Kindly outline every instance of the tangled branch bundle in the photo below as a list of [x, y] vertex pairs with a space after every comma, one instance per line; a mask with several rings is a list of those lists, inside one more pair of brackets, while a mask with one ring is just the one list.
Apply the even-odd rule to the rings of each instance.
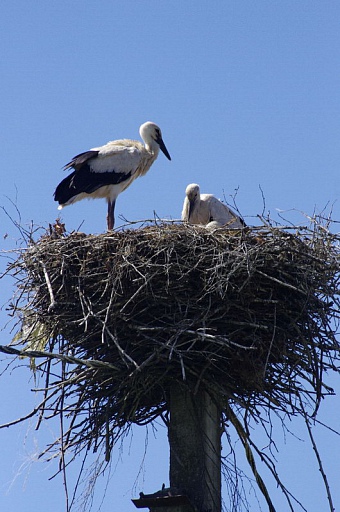
[[69, 419], [69, 426], [62, 440], [66, 448], [72, 447], [77, 452], [84, 446], [98, 447], [103, 441], [109, 451], [115, 439], [133, 423], [141, 424], [149, 422], [166, 411], [169, 386], [175, 381], [185, 381], [192, 387], [204, 386], [223, 409], [226, 403], [250, 408], [265, 405], [289, 413], [299, 413], [299, 402], [296, 398], [302, 390], [316, 408], [321, 397], [331, 391], [324, 381], [325, 370], [335, 369], [335, 362], [339, 360], [339, 344], [335, 338], [339, 317], [339, 239], [321, 227], [293, 229], [264, 228], [208, 232], [205, 228], [164, 223], [135, 230], [130, 229], [101, 235], [87, 235], [76, 233], [66, 236], [55, 233], [45, 236], [26, 250], [13, 266], [20, 284], [20, 296], [12, 307], [21, 317], [21, 342], [26, 350], [58, 353], [63, 360], [62, 371], [57, 375], [60, 362], [49, 356], [37, 366], [46, 376], [45, 399], [41, 407], [43, 414], [56, 415], [62, 410]]

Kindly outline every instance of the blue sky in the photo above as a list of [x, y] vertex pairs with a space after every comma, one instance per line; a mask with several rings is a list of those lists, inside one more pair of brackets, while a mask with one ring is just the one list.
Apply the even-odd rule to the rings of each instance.
[[[280, 209], [290, 221], [305, 224], [302, 213], [333, 209], [333, 217], [339, 221], [340, 111], [340, 5], [337, 1], [317, 0], [187, 2], [169, 1], [84, 1], [32, 2], [13, 0], [2, 7], [0, 23], [0, 45], [1, 173], [0, 205], [17, 221], [19, 210], [22, 225], [48, 226], [58, 215], [52, 192], [65, 175], [61, 169], [74, 155], [117, 138], [138, 138], [139, 125], [148, 120], [158, 123], [172, 158], [171, 163], [161, 154], [147, 175], [137, 181], [118, 198], [116, 206], [117, 227], [124, 223], [119, 214], [130, 220], [153, 218], [154, 212], [161, 218], [179, 219], [187, 183], [198, 182], [202, 190], [229, 199], [237, 192], [237, 205], [248, 224], [259, 224], [257, 217], [264, 209], [261, 188], [265, 198], [265, 211], [276, 221]], [[33, 421], [1, 432], [0, 509], [27, 511], [47, 508], [52, 512], [59, 512], [64, 505], [62, 479], [47, 480], [56, 470], [56, 464], [30, 463], [34, 455], [55, 432], [48, 424], [35, 433]], [[160, 428], [155, 441], [150, 430], [145, 472], [138, 474], [144, 451], [145, 430], [135, 429], [132, 441], [125, 443], [122, 455], [118, 450], [101, 512], [116, 510], [134, 511], [130, 499], [141, 491], [152, 492], [168, 479], [168, 450], [165, 430]], [[284, 481], [311, 512], [327, 510], [327, 501], [310, 444], [290, 436], [284, 445], [282, 431], [278, 428], [279, 445], [278, 466]], [[37, 399], [29, 390], [35, 385], [27, 369], [20, 368], [1, 377], [1, 423], [26, 414]], [[101, 233], [106, 227], [106, 204], [99, 200], [81, 202], [62, 211], [62, 219], [69, 231], [80, 228], [87, 233]], [[334, 492], [335, 504], [340, 507], [340, 493], [338, 483], [340, 438], [318, 426], [315, 431]], [[4, 211], [0, 210], [0, 249], [7, 251], [16, 247], [19, 234]], [[334, 397], [321, 404], [320, 420], [338, 429], [340, 417], [339, 397]], [[0, 312], [2, 345], [12, 338], [4, 306]], [[1, 305], [12, 295], [12, 282], [8, 279], [2, 284]], [[286, 509], [280, 492], [272, 485], [273, 498], [278, 510]], [[289, 427], [299, 438], [308, 439], [298, 420]], [[330, 383], [339, 391], [339, 378], [329, 375]], [[259, 506], [252, 494], [248, 499], [256, 512]], [[0, 258], [2, 268], [7, 259]]]

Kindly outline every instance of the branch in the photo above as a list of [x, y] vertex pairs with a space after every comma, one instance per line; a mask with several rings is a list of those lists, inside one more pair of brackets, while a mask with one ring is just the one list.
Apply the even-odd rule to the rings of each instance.
[[117, 367], [110, 363], [102, 361], [96, 360], [89, 360], [77, 358], [73, 356], [42, 351], [28, 350], [19, 350], [9, 346], [0, 345], [0, 352], [8, 354], [13, 355], [24, 357], [35, 358], [58, 359], [58, 360], [72, 364], [83, 365], [91, 369], [95, 369], [100, 368], [113, 370], [118, 371]]
[[3, 428], [7, 428], [14, 425], [22, 422], [34, 416], [45, 404], [50, 398], [58, 392], [58, 390], [56, 390], [47, 396], [45, 396], [44, 400], [33, 409], [30, 413], [25, 416], [12, 421], [5, 424], [0, 424], [0, 429]]

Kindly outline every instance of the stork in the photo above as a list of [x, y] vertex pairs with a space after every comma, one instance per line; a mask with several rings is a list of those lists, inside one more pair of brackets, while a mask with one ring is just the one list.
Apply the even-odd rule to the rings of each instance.
[[189, 184], [186, 189], [186, 195], [183, 206], [182, 215], [182, 220], [192, 224], [198, 224], [206, 226], [208, 229], [212, 229], [224, 226], [230, 228], [241, 228], [246, 226], [245, 222], [232, 210], [211, 194], [201, 194], [199, 184]]
[[146, 122], [140, 126], [139, 132], [144, 144], [139, 141], [126, 139], [111, 141], [104, 145], [76, 155], [69, 163], [64, 166], [65, 170], [74, 169], [72, 173], [60, 182], [54, 193], [54, 200], [59, 202], [58, 210], [85, 198], [105, 198], [108, 204], [107, 225], [108, 231], [113, 229], [115, 220], [114, 215], [115, 203], [118, 195], [128, 187], [137, 177], [145, 175], [157, 157], [160, 149], [170, 161], [170, 155], [163, 141], [160, 128], [152, 122]]

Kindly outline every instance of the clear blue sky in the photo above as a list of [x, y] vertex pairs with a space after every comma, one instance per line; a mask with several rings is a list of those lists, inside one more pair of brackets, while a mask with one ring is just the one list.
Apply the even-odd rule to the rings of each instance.
[[[310, 214], [332, 204], [334, 218], [340, 220], [339, 192], [340, 138], [340, 4], [337, 0], [231, 1], [97, 1], [61, 0], [54, 2], [12, 0], [2, 5], [0, 23], [1, 194], [0, 203], [17, 221], [16, 204], [24, 226], [31, 222], [45, 227], [59, 215], [52, 195], [57, 184], [64, 176], [62, 168], [74, 155], [117, 138], [138, 138], [139, 125], [150, 119], [160, 125], [166, 145], [172, 157], [171, 163], [161, 154], [147, 175], [137, 181], [118, 198], [116, 208], [117, 225], [124, 223], [117, 216], [123, 215], [130, 220], [152, 218], [154, 213], [163, 218], [179, 218], [186, 184], [199, 182], [202, 191], [228, 198], [238, 188], [237, 203], [248, 224], [258, 224], [256, 217], [263, 209], [261, 186], [272, 218], [278, 220], [277, 209], [287, 211], [286, 216], [294, 222], [305, 224], [304, 216], [289, 210], [296, 209]], [[51, 512], [60, 512], [64, 505], [62, 479], [47, 480], [57, 469], [56, 463], [29, 462], [57, 431], [57, 426], [44, 425], [41, 431], [35, 432], [33, 419], [30, 424], [0, 432], [0, 509], [25, 512], [47, 509]], [[117, 466], [113, 468], [101, 512], [136, 510], [129, 500], [141, 491], [152, 492], [168, 481], [168, 449], [165, 430], [161, 428], [154, 442], [151, 430], [145, 472], [139, 473], [144, 448], [145, 430], [135, 429], [132, 445], [125, 443], [123, 453], [116, 450]], [[284, 481], [311, 512], [327, 511], [327, 503], [317, 465], [308, 441], [301, 442], [289, 436], [284, 445], [282, 431], [278, 426], [279, 447], [278, 466]], [[30, 391], [34, 383], [27, 370], [19, 369], [0, 378], [1, 423], [25, 414], [37, 400]], [[106, 229], [106, 204], [100, 200], [81, 202], [62, 211], [62, 218], [69, 231], [79, 227], [87, 233], [100, 233]], [[334, 494], [336, 506], [340, 509], [339, 473], [340, 438], [319, 426], [315, 431]], [[0, 209], [0, 248], [7, 251], [16, 246], [19, 235], [4, 212]], [[324, 401], [319, 419], [338, 429], [340, 417], [339, 396]], [[1, 313], [1, 343], [6, 344], [12, 338], [4, 307]], [[12, 294], [12, 283], [7, 279], [1, 290], [1, 306]], [[287, 510], [280, 492], [270, 485], [278, 511]], [[308, 437], [299, 422], [292, 422], [289, 428], [304, 440]], [[331, 384], [339, 391], [339, 377], [329, 376]], [[258, 511], [260, 506], [250, 494], [251, 510]], [[94, 510], [98, 510], [102, 491], [98, 490]], [[259, 461], [259, 471], [266, 474]]]

